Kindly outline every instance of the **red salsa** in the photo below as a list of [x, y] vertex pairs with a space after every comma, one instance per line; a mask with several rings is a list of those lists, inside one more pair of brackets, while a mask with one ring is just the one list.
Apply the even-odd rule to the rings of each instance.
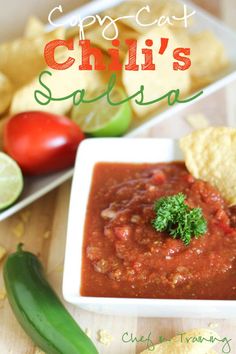
[[[147, 164], [101, 163], [95, 165], [87, 210], [84, 234], [81, 295], [86, 296], [111, 297], [156, 298], [215, 299], [236, 299], [236, 208], [229, 208], [217, 190], [207, 183], [190, 176], [183, 162], [173, 162], [169, 163]], [[180, 239], [173, 239], [165, 232], [156, 232], [151, 223], [155, 215], [153, 208], [155, 201], [161, 197], [173, 195], [180, 192], [186, 194], [186, 202], [190, 208], [201, 207], [207, 223], [207, 233], [198, 239], [193, 239], [187, 247]]]

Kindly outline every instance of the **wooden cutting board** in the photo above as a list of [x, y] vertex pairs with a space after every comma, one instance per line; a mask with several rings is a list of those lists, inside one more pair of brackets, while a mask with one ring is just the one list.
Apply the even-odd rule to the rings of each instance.
[[[61, 290], [68, 208], [71, 182], [69, 181], [56, 190], [37, 201], [22, 212], [0, 223], [0, 245], [4, 245], [8, 253], [15, 250], [17, 243], [24, 242], [26, 248], [38, 254], [44, 265], [49, 279], [61, 297]], [[181, 319], [137, 318], [106, 316], [90, 313], [66, 304], [70, 312], [84, 329], [88, 329], [101, 354], [134, 354], [145, 348], [145, 343], [122, 343], [122, 335], [126, 332], [135, 336], [139, 339], [146, 336], [151, 332], [151, 338], [155, 341], [161, 336], [169, 338], [176, 334], [194, 328], [213, 326], [223, 340], [224, 336], [230, 339], [231, 353], [236, 353], [236, 320], [211, 320], [206, 318], [202, 312], [202, 319]], [[10, 309], [7, 299], [2, 299], [0, 303], [0, 354], [31, 354], [36, 353], [36, 348], [18, 324]], [[235, 83], [208, 99], [208, 105], [216, 105], [216, 112], [220, 111], [226, 117], [236, 125]], [[227, 23], [234, 25], [234, 16], [236, 5], [236, 0], [196, 0], [196, 3], [206, 7], [206, 3], [209, 10], [215, 14], [222, 16]], [[99, 329], [107, 331], [113, 338], [109, 347], [97, 341]], [[144, 134], [147, 136], [159, 136], [162, 129], [158, 126]], [[3, 289], [2, 264], [0, 264], [0, 296]], [[218, 353], [222, 353], [222, 344], [217, 347]], [[168, 137], [168, 128], [165, 133]], [[201, 313], [201, 307], [198, 312]]]

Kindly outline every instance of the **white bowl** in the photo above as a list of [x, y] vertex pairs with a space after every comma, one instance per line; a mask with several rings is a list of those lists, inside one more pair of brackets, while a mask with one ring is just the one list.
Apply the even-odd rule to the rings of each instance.
[[65, 261], [63, 283], [63, 297], [69, 302], [87, 310], [105, 314], [126, 315], [150, 317], [192, 317], [225, 318], [232, 318], [236, 317], [236, 301], [222, 300], [200, 300], [158, 299], [118, 298], [87, 297], [80, 295], [82, 252], [83, 236], [86, 211], [94, 165], [98, 162], [119, 162], [142, 163], [168, 162], [182, 159], [181, 152], [178, 147], [177, 141], [170, 139], [146, 139], [111, 138], [107, 139], [90, 139], [86, 140], [80, 145], [77, 156], [73, 180], [70, 204]]

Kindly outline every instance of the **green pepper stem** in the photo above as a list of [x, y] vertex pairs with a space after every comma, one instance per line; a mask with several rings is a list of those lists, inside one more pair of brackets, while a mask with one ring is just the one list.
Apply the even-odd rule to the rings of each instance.
[[21, 252], [24, 250], [22, 249], [24, 245], [23, 243], [19, 243], [17, 246], [17, 252]]

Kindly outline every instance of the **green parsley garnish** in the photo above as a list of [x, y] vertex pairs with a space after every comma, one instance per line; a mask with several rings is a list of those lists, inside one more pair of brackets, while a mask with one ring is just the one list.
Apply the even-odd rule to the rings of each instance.
[[180, 193], [175, 195], [161, 198], [155, 202], [154, 209], [156, 213], [156, 218], [152, 222], [153, 227], [158, 231], [167, 231], [172, 238], [180, 238], [187, 246], [191, 241], [192, 237], [198, 238], [207, 232], [207, 223], [203, 215], [201, 208], [195, 208], [191, 209], [185, 202], [186, 196], [182, 193]]

